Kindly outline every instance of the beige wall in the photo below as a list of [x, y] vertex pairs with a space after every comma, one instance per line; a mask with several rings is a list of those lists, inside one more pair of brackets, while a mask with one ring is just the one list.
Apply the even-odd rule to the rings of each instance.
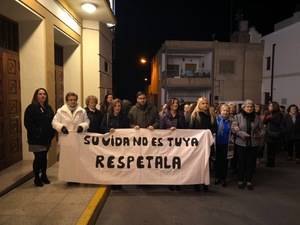
[[[28, 21], [19, 23], [19, 37], [20, 49], [19, 53], [20, 59], [20, 72], [21, 94], [21, 104], [22, 126], [24, 119], [24, 113], [26, 108], [31, 102], [34, 90], [41, 87], [46, 88], [46, 57], [45, 50], [46, 52], [45, 37], [45, 25], [44, 21]], [[23, 160], [32, 159], [32, 154], [28, 152], [28, 146], [27, 141], [26, 130], [24, 126], [22, 128], [22, 136], [23, 156]]]
[[[263, 46], [259, 44], [252, 44], [230, 43], [216, 43], [215, 54], [215, 63], [214, 67], [215, 75], [214, 85], [215, 91], [214, 95], [223, 97], [221, 100], [230, 101], [236, 101], [248, 99], [252, 99], [256, 102], [260, 102], [261, 90], [262, 71], [263, 53]], [[227, 60], [233, 60], [235, 63], [235, 70], [234, 74], [221, 74], [219, 70], [219, 65], [221, 60]]]
[[[92, 94], [99, 97], [100, 75], [100, 70], [99, 55], [100, 51], [99, 32], [99, 21], [84, 21], [82, 24], [84, 27], [81, 31], [82, 36], [77, 33], [60, 20], [44, 7], [34, 0], [20, 0], [22, 6], [16, 7], [23, 15], [9, 11], [6, 16], [19, 22], [20, 58], [20, 69], [22, 124], [22, 135], [23, 157], [25, 160], [33, 158], [31, 153], [28, 152], [28, 148], [26, 130], [23, 124], [25, 109], [31, 101], [33, 93], [36, 88], [43, 87], [48, 90], [49, 98], [49, 102], [54, 110], [55, 103], [55, 76], [54, 53], [54, 29], [57, 28], [65, 35], [65, 38], [69, 39], [78, 44], [72, 45], [63, 45], [64, 49], [64, 93], [71, 91], [78, 93], [80, 103], [83, 104], [86, 96]], [[52, 150], [49, 153], [49, 165], [53, 164], [56, 160], [58, 151], [55, 140], [53, 140]], [[101, 48], [111, 60], [111, 42], [109, 46], [105, 44]], [[75, 18], [79, 21], [78, 26], [83, 21], [75, 14]], [[14, 3], [19, 4], [14, 1], [5, 1], [6, 4]], [[32, 21], [31, 18], [37, 19], [39, 21]], [[58, 0], [63, 4], [64, 0]]]
[[81, 90], [81, 50], [80, 45], [75, 45], [71, 46], [64, 46], [64, 63], [63, 67], [64, 71], [64, 97], [66, 93], [71, 91], [77, 93], [79, 97], [79, 102], [82, 106], [84, 102], [81, 98], [81, 94], [80, 96]]
[[84, 100], [88, 95], [94, 95], [99, 98], [100, 74], [99, 69], [100, 71], [99, 64], [100, 66], [99, 59], [99, 22], [95, 21], [88, 21], [84, 20], [82, 26], [82, 55], [83, 59], [82, 63], [83, 67], [83, 96]]
[[[158, 53], [160, 56], [162, 51], [175, 50], [179, 50], [184, 53], [184, 52], [188, 53], [200, 51], [212, 51], [213, 55], [213, 79], [211, 82], [212, 91], [213, 96], [220, 96], [219, 101], [237, 101], [249, 98], [254, 100], [256, 102], [260, 102], [261, 91], [260, 89], [262, 80], [263, 44], [246, 43], [248, 44], [227, 42], [218, 42], [178, 41], [166, 41]], [[235, 64], [235, 69], [233, 74], [221, 74], [219, 66], [221, 60], [233, 60]], [[180, 81], [187, 89], [190, 85], [185, 85]], [[161, 65], [163, 67], [164, 60], [162, 60]]]
[[[112, 32], [108, 29], [106, 25], [102, 23], [100, 23], [100, 41], [99, 39], [100, 47], [100, 100], [102, 101], [107, 93], [112, 93], [112, 43], [113, 37]], [[108, 71], [105, 71], [105, 62], [107, 62], [108, 66]]]

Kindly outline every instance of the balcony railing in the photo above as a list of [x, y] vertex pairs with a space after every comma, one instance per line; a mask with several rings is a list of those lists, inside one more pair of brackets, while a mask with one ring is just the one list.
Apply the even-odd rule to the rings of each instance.
[[194, 78], [192, 77], [197, 78], [208, 78], [212, 75], [211, 74], [209, 71], [195, 72], [188, 72], [179, 74], [178, 72], [170, 71], [167, 72], [167, 77], [170, 78], [187, 78], [185, 77]]

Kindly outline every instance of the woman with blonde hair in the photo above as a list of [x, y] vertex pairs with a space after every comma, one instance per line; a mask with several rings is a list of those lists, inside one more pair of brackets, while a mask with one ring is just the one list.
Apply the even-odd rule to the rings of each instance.
[[[216, 125], [215, 118], [210, 112], [210, 109], [208, 101], [206, 97], [200, 97], [197, 102], [197, 104], [193, 112], [192, 113], [190, 122], [189, 127], [191, 129], [207, 129], [211, 130], [212, 133], [215, 133], [215, 129]], [[203, 190], [206, 191], [208, 190], [208, 185], [203, 185]], [[195, 188], [198, 192], [200, 190], [200, 186], [195, 184]]]
[[190, 126], [188, 126], [192, 129], [209, 129], [213, 132], [211, 133], [215, 133], [215, 119], [214, 115], [211, 114], [209, 105], [208, 101], [206, 97], [200, 97], [197, 102], [197, 104], [195, 108], [192, 113], [191, 117]]

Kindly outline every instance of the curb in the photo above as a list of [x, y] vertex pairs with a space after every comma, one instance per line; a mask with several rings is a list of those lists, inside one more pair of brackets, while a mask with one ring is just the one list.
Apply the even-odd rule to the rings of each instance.
[[10, 185], [4, 189], [0, 191], [0, 197], [1, 197], [14, 189], [23, 184], [34, 177], [33, 172], [31, 172], [27, 174], [22, 177], [14, 183]]
[[100, 213], [105, 203], [107, 198], [110, 191], [110, 188], [103, 186], [105, 187], [100, 187], [92, 198], [84, 211], [77, 222], [76, 225], [93, 225], [95, 224]]

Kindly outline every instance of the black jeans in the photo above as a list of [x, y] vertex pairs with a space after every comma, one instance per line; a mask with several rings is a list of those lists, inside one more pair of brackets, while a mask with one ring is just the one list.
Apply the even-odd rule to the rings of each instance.
[[292, 158], [293, 157], [294, 149], [295, 149], [296, 154], [296, 158], [299, 159], [300, 159], [300, 140], [290, 140], [286, 142], [286, 147], [288, 152], [288, 156]]
[[253, 175], [255, 168], [256, 158], [257, 152], [257, 148], [253, 147], [249, 147], [237, 146], [238, 154], [238, 181], [241, 182], [252, 182]]
[[228, 150], [228, 145], [218, 145], [217, 143], [216, 148], [216, 166], [215, 164], [216, 172], [216, 178], [220, 180], [226, 180], [227, 176], [228, 164], [227, 156]]
[[34, 174], [36, 178], [39, 178], [39, 174], [42, 173], [42, 176], [44, 176], [46, 175], [47, 165], [47, 152], [49, 151], [44, 151], [40, 152], [34, 152], [33, 170]]
[[275, 165], [275, 163], [276, 153], [280, 151], [281, 147], [281, 143], [279, 142], [267, 142], [267, 166], [272, 167], [276, 166]]
[[236, 172], [237, 174], [238, 168], [238, 153], [237, 146], [238, 145], [234, 144], [234, 154], [232, 159], [231, 160], [231, 164], [230, 162], [231, 168], [235, 174]]

